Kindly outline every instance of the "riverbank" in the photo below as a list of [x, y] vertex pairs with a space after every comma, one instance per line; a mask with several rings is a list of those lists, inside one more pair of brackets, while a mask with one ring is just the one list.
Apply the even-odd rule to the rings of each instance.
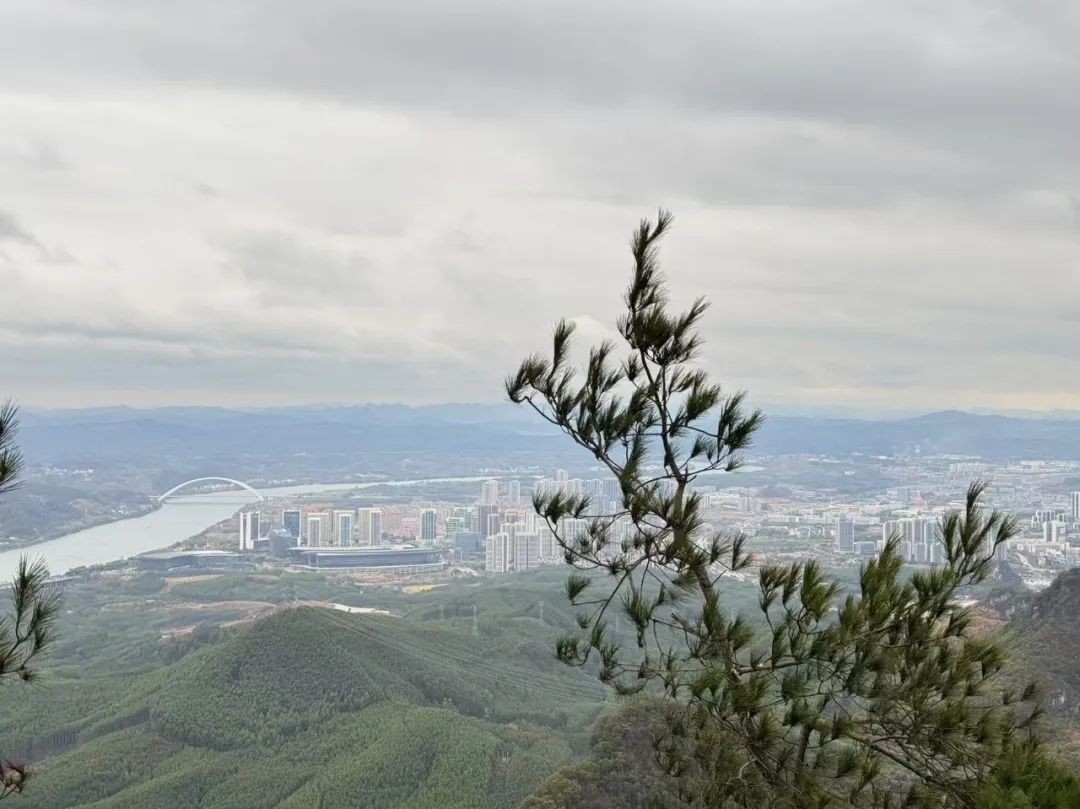
[[151, 499], [128, 512], [114, 513], [104, 513], [93, 516], [87, 516], [79, 520], [58, 525], [46, 529], [37, 537], [26, 539], [11, 537], [0, 539], [0, 553], [12, 551], [31, 551], [36, 546], [73, 534], [90, 529], [145, 517], [161, 508], [161, 503], [155, 499]]
[[[10, 579], [17, 568], [19, 559], [25, 553], [44, 559], [53, 575], [61, 575], [75, 568], [101, 565], [157, 549], [169, 547], [190, 538], [230, 517], [245, 503], [252, 502], [254, 498], [235, 491], [228, 491], [171, 499], [141, 517], [113, 522], [79, 531], [56, 539], [0, 552], [0, 581]], [[331, 484], [312, 484], [261, 489], [260, 494], [267, 497], [285, 497], [383, 486], [406, 487], [483, 481], [484, 477], [471, 477], [385, 480]]]

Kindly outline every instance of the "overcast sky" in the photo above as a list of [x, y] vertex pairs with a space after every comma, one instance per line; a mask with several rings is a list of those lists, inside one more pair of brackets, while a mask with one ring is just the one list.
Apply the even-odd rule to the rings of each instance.
[[663, 256], [676, 302], [704, 293], [715, 303], [705, 325], [707, 366], [727, 385], [748, 388], [755, 402], [886, 411], [958, 408], [1080, 408], [1080, 4], [1065, 0], [913, 2], [706, 2], [418, 0], [0, 0], [0, 393], [42, 406], [498, 401], [503, 377], [525, 353], [547, 345], [551, 323], [562, 315], [577, 319], [587, 340], [610, 333], [629, 270], [627, 239], [637, 220], [663, 204], [677, 215]]

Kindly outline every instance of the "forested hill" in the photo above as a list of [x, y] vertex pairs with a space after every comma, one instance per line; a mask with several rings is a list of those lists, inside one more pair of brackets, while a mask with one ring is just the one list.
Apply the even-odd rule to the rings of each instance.
[[1011, 662], [1016, 668], [1018, 674], [1036, 680], [1041, 685], [1046, 705], [1052, 714], [1075, 714], [1080, 706], [1080, 668], [1077, 664], [1076, 652], [1080, 646], [1080, 569], [1072, 569], [1059, 574], [1050, 587], [1033, 597], [1022, 599], [1018, 604], [1007, 631], [1011, 652]]
[[28, 691], [19, 701], [4, 701], [0, 731], [6, 750], [38, 757], [36, 777], [18, 805], [30, 809], [93, 806], [97, 809], [195, 807], [210, 809], [289, 809], [370, 807], [374, 809], [507, 809], [518, 806], [550, 773], [571, 760], [573, 739], [584, 734], [603, 706], [603, 690], [583, 674], [526, 657], [493, 657], [489, 645], [465, 631], [392, 617], [351, 615], [325, 609], [291, 608], [224, 636], [170, 665], [138, 673], [96, 665], [76, 678], [68, 670], [58, 670], [50, 687]]

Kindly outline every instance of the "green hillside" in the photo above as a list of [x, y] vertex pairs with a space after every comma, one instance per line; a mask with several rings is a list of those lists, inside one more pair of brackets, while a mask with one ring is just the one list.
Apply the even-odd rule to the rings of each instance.
[[[93, 658], [75, 666], [85, 647], [69, 640], [43, 686], [0, 694], [0, 733], [6, 753], [34, 762], [35, 777], [18, 803], [25, 807], [244, 807], [516, 807], [549, 775], [585, 748], [590, 726], [604, 708], [605, 692], [586, 674], [557, 666], [535, 638], [546, 634], [537, 620], [497, 611], [498, 598], [485, 604], [491, 631], [474, 638], [469, 620], [455, 620], [444, 606], [445, 621], [424, 621], [425, 600], [415, 600], [416, 617], [354, 615], [326, 609], [295, 607], [232, 630], [192, 633], [179, 642], [159, 639], [155, 630], [134, 630], [124, 610], [100, 609], [92, 617], [80, 616], [80, 631], [99, 638], [113, 633], [113, 659]], [[162, 596], [168, 615], [191, 616]], [[153, 609], [142, 616], [148, 625], [161, 620]], [[521, 635], [531, 634], [530, 644], [513, 643]], [[523, 634], [520, 621], [537, 625]], [[530, 583], [547, 589], [545, 579]]]
[[1080, 568], [1062, 572], [1048, 588], [1036, 595], [1015, 599], [1015, 611], [1003, 635], [1009, 654], [1009, 664], [1004, 672], [1008, 680], [1018, 689], [1031, 680], [1039, 685], [1041, 702], [1047, 711], [1042, 724], [1042, 734], [1073, 766], [1080, 766], [1080, 734], [1076, 717], [1080, 709], [1080, 667], [1076, 661], [1080, 647], [1080, 624], [1076, 621], [1080, 612]]
[[1009, 626], [1007, 634], [1013, 650], [1012, 660], [1020, 672], [1037, 679], [1043, 686], [1049, 707], [1056, 712], [1074, 712], [1080, 704], [1080, 669], [1077, 665], [1077, 651], [1080, 647], [1080, 623], [1076, 620], [1080, 613], [1080, 569], [1071, 569], [1060, 574], [1048, 588], [1034, 597], [1019, 604]]
[[673, 800], [677, 794], [675, 783], [658, 765], [652, 740], [666, 733], [663, 704], [646, 699], [637, 698], [627, 701], [597, 722], [591, 739], [590, 756], [551, 775], [523, 805], [521, 809], [625, 809], [648, 806], [653, 799]]

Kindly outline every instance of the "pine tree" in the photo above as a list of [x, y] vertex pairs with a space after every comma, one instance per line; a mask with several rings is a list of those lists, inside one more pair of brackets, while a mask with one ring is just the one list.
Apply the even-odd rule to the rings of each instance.
[[[10, 610], [0, 614], [0, 686], [13, 679], [28, 682], [36, 678], [38, 661], [55, 637], [54, 630], [60, 604], [58, 594], [47, 587], [48, 571], [43, 561], [32, 563], [23, 556], [9, 591]], [[22, 467], [22, 458], [14, 443], [17, 426], [17, 409], [9, 402], [0, 405], [0, 495], [9, 492], [18, 485], [18, 475]], [[22, 791], [30, 774], [25, 765], [0, 758], [0, 799]]]
[[[580, 373], [568, 360], [573, 323], [556, 324], [550, 356], [531, 354], [505, 382], [510, 401], [529, 406], [591, 455], [618, 480], [622, 504], [617, 513], [596, 516], [587, 496], [549, 490], [534, 496], [534, 508], [555, 534], [572, 571], [566, 584], [569, 601], [579, 608], [580, 632], [559, 639], [555, 653], [566, 664], [589, 667], [621, 694], [662, 693], [670, 706], [669, 731], [657, 744], [661, 761], [678, 780], [683, 804], [706, 807], [971, 807], [999, 761], [1017, 745], [1038, 713], [1033, 687], [1019, 694], [997, 687], [993, 678], [1005, 661], [997, 643], [971, 634], [971, 611], [957, 602], [958, 589], [982, 581], [991, 572], [994, 550], [1018, 530], [1012, 519], [984, 505], [985, 484], [971, 484], [963, 510], [947, 515], [941, 524], [947, 563], [939, 569], [905, 575], [897, 537], [861, 569], [857, 592], [844, 594], [815, 561], [757, 565], [759, 601], [757, 618], [729, 613], [720, 605], [724, 579], [755, 564], [741, 536], [707, 535], [693, 482], [704, 473], [736, 470], [764, 416], [746, 408], [744, 392], [725, 394], [696, 363], [702, 343], [698, 327], [709, 306], [699, 297], [684, 313], [671, 312], [656, 248], [673, 221], [663, 210], [655, 221], [643, 220], [632, 237], [633, 271], [617, 328], [626, 348], [620, 359], [610, 340], [592, 348]], [[617, 611], [630, 620], [637, 642], [625, 649], [610, 629]], [[565, 517], [586, 518], [587, 529], [569, 537], [562, 528]], [[629, 536], [616, 543], [616, 523], [630, 524]]]

